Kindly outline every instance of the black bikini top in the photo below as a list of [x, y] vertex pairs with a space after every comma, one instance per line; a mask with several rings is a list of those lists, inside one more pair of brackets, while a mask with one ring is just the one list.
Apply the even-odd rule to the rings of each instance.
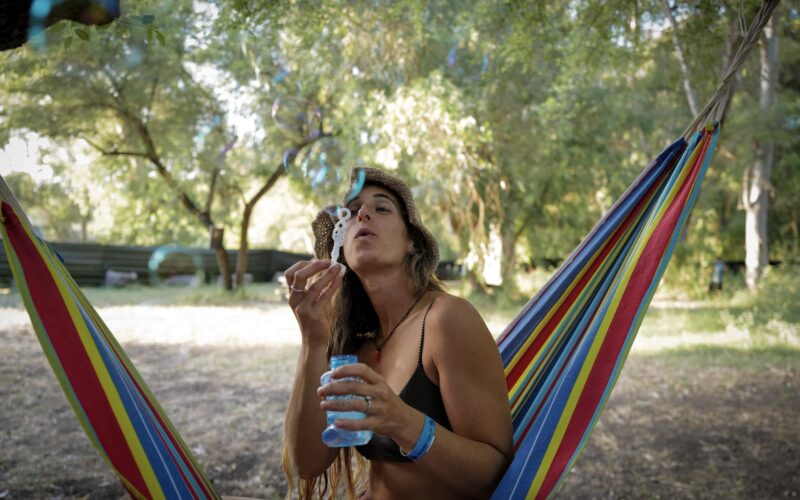
[[[425, 323], [428, 313], [436, 299], [434, 298], [429, 305], [423, 318], [418, 358], [418, 365], [399, 395], [405, 403], [427, 415], [446, 429], [451, 430], [450, 424], [442, 398], [439, 387], [428, 378], [424, 371], [422, 359], [425, 331]], [[364, 445], [355, 447], [357, 451], [368, 460], [383, 460], [403, 462], [412, 461], [400, 453], [399, 446], [390, 437], [374, 434], [370, 441]]]

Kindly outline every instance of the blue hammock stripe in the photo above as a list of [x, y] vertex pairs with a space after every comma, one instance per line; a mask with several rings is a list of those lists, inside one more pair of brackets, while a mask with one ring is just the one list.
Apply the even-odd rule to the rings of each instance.
[[719, 128], [715, 124], [698, 132], [688, 142], [679, 138], [656, 158], [622, 196], [505, 331], [498, 342], [505, 367], [514, 429], [515, 457], [492, 498], [546, 498], [559, 485], [580, 453], [611, 391], [657, 285], [665, 269], [698, 191], [716, 144]]

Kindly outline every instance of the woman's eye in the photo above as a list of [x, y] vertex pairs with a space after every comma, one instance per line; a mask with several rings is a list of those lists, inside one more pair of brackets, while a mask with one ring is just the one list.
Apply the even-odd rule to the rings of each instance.
[[388, 213], [389, 211], [390, 210], [384, 207], [377, 207], [376, 210], [377, 212], [382, 213]]

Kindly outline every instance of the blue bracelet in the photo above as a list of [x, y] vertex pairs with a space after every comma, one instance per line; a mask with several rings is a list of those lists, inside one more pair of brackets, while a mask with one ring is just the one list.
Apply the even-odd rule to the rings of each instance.
[[426, 415], [422, 431], [414, 447], [410, 452], [406, 453], [401, 449], [400, 451], [403, 456], [415, 461], [427, 454], [433, 444], [435, 437], [436, 424], [432, 418]]

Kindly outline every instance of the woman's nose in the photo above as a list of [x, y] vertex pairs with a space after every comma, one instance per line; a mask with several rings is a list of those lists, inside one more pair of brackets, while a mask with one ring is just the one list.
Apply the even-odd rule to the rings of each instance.
[[371, 220], [371, 218], [366, 208], [362, 205], [359, 209], [357, 213], [357, 221], [362, 222], [366, 220]]

